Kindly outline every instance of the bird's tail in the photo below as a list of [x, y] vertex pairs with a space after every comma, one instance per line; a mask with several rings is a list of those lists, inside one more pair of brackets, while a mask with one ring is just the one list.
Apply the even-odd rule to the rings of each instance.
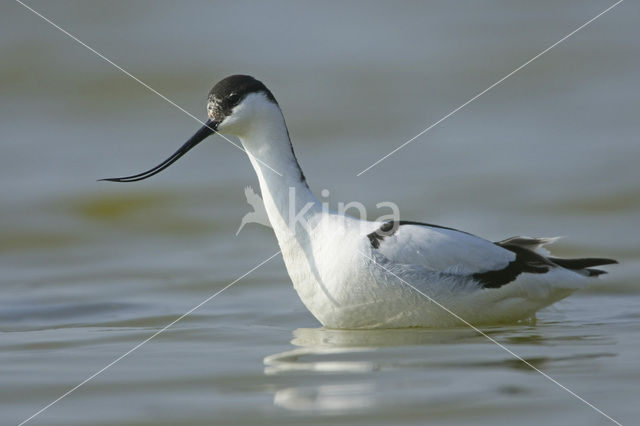
[[545, 259], [561, 267], [568, 269], [586, 276], [593, 277], [607, 273], [607, 271], [593, 268], [595, 266], [599, 266], [613, 264], [618, 264], [617, 260], [605, 258], [582, 258], [568, 259], [549, 256], [549, 251], [542, 246], [556, 242], [561, 237], [545, 238], [536, 238], [517, 236], [495, 243], [503, 247], [515, 246], [530, 250], [540, 255]]
[[547, 257], [550, 261], [564, 268], [592, 277], [607, 273], [607, 271], [593, 268], [595, 266], [599, 266], [613, 264], [618, 264], [617, 260], [605, 258], [584, 258], [568, 259], [552, 257]]

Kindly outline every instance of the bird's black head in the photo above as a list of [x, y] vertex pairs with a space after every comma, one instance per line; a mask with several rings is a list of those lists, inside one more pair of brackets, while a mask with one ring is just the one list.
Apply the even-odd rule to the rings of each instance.
[[208, 96], [207, 109], [209, 118], [219, 123], [229, 116], [235, 107], [241, 103], [249, 94], [260, 93], [273, 103], [277, 104], [276, 99], [270, 91], [263, 83], [248, 75], [232, 75], [221, 80], [211, 89]]

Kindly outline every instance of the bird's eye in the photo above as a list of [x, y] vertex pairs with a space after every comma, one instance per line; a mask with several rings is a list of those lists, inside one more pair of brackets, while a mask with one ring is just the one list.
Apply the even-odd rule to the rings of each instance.
[[231, 93], [227, 98], [229, 102], [233, 103], [231, 104], [235, 104], [240, 100], [240, 96], [236, 93]]

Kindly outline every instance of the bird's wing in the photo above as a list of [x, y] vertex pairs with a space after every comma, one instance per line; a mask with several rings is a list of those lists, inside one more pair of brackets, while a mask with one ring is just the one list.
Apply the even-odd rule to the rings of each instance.
[[483, 286], [489, 288], [496, 288], [513, 281], [522, 272], [543, 273], [556, 266], [543, 256], [525, 247], [513, 246], [504, 247], [474, 235], [453, 229], [439, 226], [414, 222], [401, 222], [387, 222], [381, 225], [379, 229], [367, 235], [373, 251], [394, 263], [413, 265], [419, 265], [430, 271], [442, 273], [467, 276], [476, 280]]

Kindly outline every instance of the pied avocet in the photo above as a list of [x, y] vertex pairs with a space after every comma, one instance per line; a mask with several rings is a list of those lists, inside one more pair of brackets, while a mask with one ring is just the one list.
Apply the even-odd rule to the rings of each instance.
[[510, 321], [531, 317], [537, 311], [586, 286], [589, 280], [605, 272], [594, 266], [616, 263], [613, 259], [595, 258], [567, 259], [553, 257], [541, 246], [555, 239], [515, 237], [494, 243], [471, 234], [446, 227], [411, 221], [370, 222], [325, 210], [309, 188], [295, 156], [282, 112], [274, 96], [264, 84], [250, 76], [235, 75], [223, 79], [213, 87], [208, 96], [208, 121], [183, 146], [164, 162], [146, 172], [122, 178], [106, 179], [118, 182], [130, 182], [145, 179], [162, 171], [214, 132], [238, 136], [257, 174], [266, 210], [278, 241], [291, 280], [303, 303], [324, 326], [331, 328], [390, 328], [420, 326], [434, 327], [459, 325], [460, 321], [452, 312], [469, 323], [476, 324]]

